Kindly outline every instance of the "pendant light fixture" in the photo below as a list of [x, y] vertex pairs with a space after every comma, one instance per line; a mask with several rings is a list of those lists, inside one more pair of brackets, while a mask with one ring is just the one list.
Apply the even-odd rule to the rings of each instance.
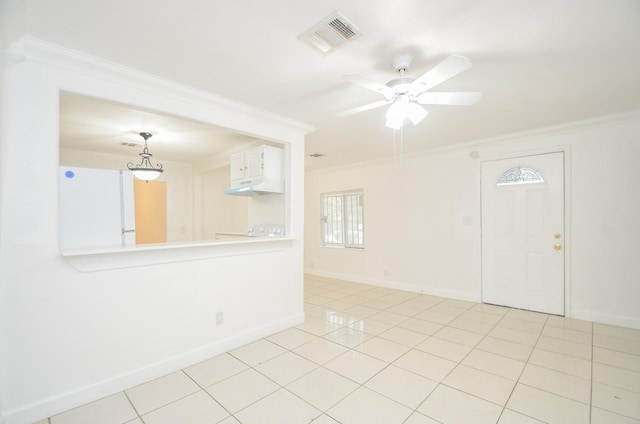
[[130, 161], [127, 166], [136, 178], [147, 181], [157, 179], [163, 171], [162, 164], [158, 163], [157, 167], [153, 166], [150, 160], [152, 156], [148, 149], [147, 141], [153, 134], [146, 132], [141, 132], [140, 134], [144, 139], [144, 145], [143, 152], [138, 154], [142, 157], [142, 161], [139, 164], [135, 165]]

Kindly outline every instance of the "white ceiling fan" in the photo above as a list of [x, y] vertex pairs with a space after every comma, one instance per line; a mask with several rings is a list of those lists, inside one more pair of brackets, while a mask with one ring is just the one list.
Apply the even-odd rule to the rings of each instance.
[[405, 122], [410, 121], [415, 125], [421, 121], [427, 115], [427, 111], [419, 105], [433, 104], [438, 105], [456, 105], [467, 106], [475, 104], [481, 97], [481, 92], [433, 92], [429, 90], [443, 82], [468, 69], [472, 66], [468, 58], [457, 55], [450, 56], [418, 78], [405, 76], [406, 71], [411, 64], [412, 58], [408, 53], [397, 57], [392, 60], [392, 67], [399, 73], [399, 77], [384, 84], [376, 83], [368, 80], [358, 74], [347, 74], [343, 76], [348, 81], [383, 95], [385, 99], [339, 113], [338, 116], [345, 116], [392, 104], [386, 115], [387, 119], [386, 126], [396, 129], [401, 128]]

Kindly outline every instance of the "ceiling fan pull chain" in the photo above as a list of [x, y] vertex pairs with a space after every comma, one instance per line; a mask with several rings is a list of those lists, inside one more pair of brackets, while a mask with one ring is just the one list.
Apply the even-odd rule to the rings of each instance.
[[395, 169], [398, 170], [402, 169], [403, 155], [403, 125], [400, 129], [400, 135], [399, 148], [398, 146], [398, 142], [396, 138], [396, 131], [397, 130], [393, 129], [393, 135], [394, 157], [394, 161]]
[[394, 161], [394, 165], [396, 170], [398, 170], [399, 169], [398, 164], [397, 149], [396, 130], [394, 129], [392, 130], [393, 136], [393, 141]]
[[400, 169], [402, 169], [403, 161], [403, 149], [404, 133], [404, 124], [400, 129]]

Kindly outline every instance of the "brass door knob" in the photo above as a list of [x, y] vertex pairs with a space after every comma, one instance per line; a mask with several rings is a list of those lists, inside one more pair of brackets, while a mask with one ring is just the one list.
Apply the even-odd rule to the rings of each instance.
[[554, 249], [557, 250], [561, 250], [562, 246], [562, 245], [558, 243], [554, 245]]
[[555, 233], [554, 236], [555, 239], [559, 239], [561, 238], [561, 234], [559, 233]]

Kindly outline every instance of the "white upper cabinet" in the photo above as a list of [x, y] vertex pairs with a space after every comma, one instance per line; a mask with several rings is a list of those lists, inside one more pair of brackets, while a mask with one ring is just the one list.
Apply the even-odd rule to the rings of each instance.
[[265, 184], [275, 188], [275, 192], [282, 191], [282, 184], [283, 149], [266, 145], [262, 145], [246, 151], [231, 155], [230, 166], [231, 170], [230, 174], [231, 184], [231, 188], [237, 188], [254, 185]]

